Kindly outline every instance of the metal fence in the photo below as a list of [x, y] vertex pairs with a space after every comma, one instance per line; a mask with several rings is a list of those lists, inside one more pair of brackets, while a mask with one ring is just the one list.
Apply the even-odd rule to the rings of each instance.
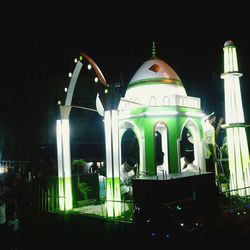
[[28, 191], [30, 199], [31, 204], [34, 206], [37, 211], [44, 212], [54, 212], [59, 211], [59, 199], [58, 182], [58, 178], [53, 176], [54, 177], [40, 178], [32, 177], [28, 182]]
[[220, 194], [220, 205], [225, 209], [231, 208], [235, 208], [243, 206], [250, 204], [250, 187], [244, 187], [246, 188], [242, 188], [231, 190], [221, 191]]
[[[107, 213], [107, 205], [111, 202], [115, 204], [119, 203], [118, 207], [120, 207], [121, 215], [119, 219], [123, 221], [128, 221], [131, 217], [134, 210], [134, 204], [132, 200], [120, 201], [107, 201], [99, 196], [99, 183], [94, 181], [97, 180], [94, 175], [89, 174], [88, 176], [82, 175], [81, 177], [81, 181], [85, 181], [90, 187], [88, 194], [88, 197], [84, 197], [84, 196], [78, 188], [77, 178], [72, 177], [73, 206], [73, 209], [69, 212], [72, 213], [81, 214], [105, 217], [111, 217]], [[33, 178], [29, 183], [29, 188], [30, 198], [31, 202], [37, 211], [44, 212], [60, 212], [59, 205], [59, 198], [63, 198], [59, 196], [58, 184], [58, 180], [57, 176], [51, 176], [43, 180], [38, 178]], [[114, 217], [113, 219], [118, 219]]]

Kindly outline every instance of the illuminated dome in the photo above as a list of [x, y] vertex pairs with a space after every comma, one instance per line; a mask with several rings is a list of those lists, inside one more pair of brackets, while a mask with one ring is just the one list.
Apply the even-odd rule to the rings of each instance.
[[180, 81], [180, 79], [176, 73], [167, 63], [160, 59], [156, 58], [145, 61], [142, 65], [137, 71], [129, 83], [132, 84], [135, 82], [148, 79], [157, 79], [161, 80], [170, 79], [177, 81]]
[[153, 55], [153, 57], [142, 64], [140, 68], [136, 72], [129, 83], [128, 88], [125, 95], [125, 99], [129, 99], [131, 101], [140, 103], [149, 106], [162, 106], [169, 105], [171, 99], [175, 96], [187, 96], [185, 89], [178, 75], [167, 63]]

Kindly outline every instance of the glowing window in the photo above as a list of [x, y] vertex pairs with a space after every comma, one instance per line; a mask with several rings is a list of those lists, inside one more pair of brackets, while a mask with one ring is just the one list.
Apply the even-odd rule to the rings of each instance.
[[170, 105], [170, 102], [169, 97], [165, 96], [163, 99], [163, 105], [167, 105], [165, 106]]
[[153, 96], [150, 97], [149, 106], [156, 106], [156, 98]]

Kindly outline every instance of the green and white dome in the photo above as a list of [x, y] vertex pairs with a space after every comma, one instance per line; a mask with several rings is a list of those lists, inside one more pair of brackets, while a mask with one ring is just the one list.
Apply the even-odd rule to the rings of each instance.
[[141, 66], [136, 72], [129, 83], [128, 88], [125, 95], [125, 99], [135, 102], [150, 106], [160, 106], [169, 105], [173, 96], [187, 96], [185, 89], [179, 77], [175, 71], [165, 62], [157, 57], [153, 57], [153, 58], [146, 61]]

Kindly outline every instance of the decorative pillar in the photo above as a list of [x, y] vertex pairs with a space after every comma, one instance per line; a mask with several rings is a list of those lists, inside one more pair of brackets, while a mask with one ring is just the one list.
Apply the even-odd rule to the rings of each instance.
[[105, 134], [106, 158], [106, 182], [107, 182], [106, 196], [107, 216], [111, 217], [121, 216], [121, 203], [120, 180], [120, 170], [119, 147], [119, 142], [118, 119], [118, 114], [117, 110], [108, 110], [104, 112]]
[[72, 209], [72, 197], [71, 174], [71, 169], [70, 144], [70, 139], [69, 120], [67, 119], [63, 119], [61, 120], [57, 120], [57, 144], [58, 166], [58, 174], [59, 196], [59, 208], [62, 212], [64, 210], [68, 210]]
[[221, 127], [226, 129], [228, 149], [229, 166], [230, 174], [230, 190], [239, 189], [232, 194], [237, 194], [242, 196], [249, 195], [249, 191], [246, 187], [250, 186], [249, 167], [250, 169], [249, 160], [249, 152], [247, 138], [245, 128], [247, 126], [245, 123], [241, 94], [240, 85], [240, 78], [242, 74], [238, 72], [238, 64], [237, 59], [236, 48], [232, 41], [227, 41], [224, 45], [224, 73], [220, 75], [224, 82], [225, 110], [225, 120], [226, 124]]

